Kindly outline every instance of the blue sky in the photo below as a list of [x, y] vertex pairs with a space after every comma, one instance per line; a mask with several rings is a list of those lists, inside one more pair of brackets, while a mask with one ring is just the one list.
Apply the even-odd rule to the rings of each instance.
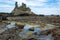
[[60, 0], [0, 0], [0, 12], [9, 12], [9, 13], [13, 10], [15, 6], [15, 2], [17, 1], [19, 6], [21, 6], [21, 4], [23, 1], [26, 5], [27, 3], [27, 7], [30, 7], [35, 14], [39, 14], [52, 15], [50, 14], [60, 15]]

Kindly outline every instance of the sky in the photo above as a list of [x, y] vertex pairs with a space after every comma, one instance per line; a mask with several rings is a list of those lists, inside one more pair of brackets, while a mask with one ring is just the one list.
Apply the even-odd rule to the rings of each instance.
[[5, 0], [0, 0], [0, 12], [6, 12], [10, 13], [14, 8], [15, 6], [15, 2], [17, 1], [18, 2], [18, 6], [22, 6], [21, 5], [23, 1], [27, 6], [28, 7], [30, 7], [32, 12], [35, 12], [33, 13], [40, 15], [38, 14], [50, 15], [54, 14], [55, 15], [60, 15], [60, 0]]

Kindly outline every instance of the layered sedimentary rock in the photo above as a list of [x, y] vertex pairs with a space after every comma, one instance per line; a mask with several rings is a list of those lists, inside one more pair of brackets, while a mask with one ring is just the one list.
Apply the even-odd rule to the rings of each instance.
[[29, 14], [34, 15], [33, 11], [32, 13], [30, 8], [25, 5], [27, 4], [22, 3], [22, 4], [19, 8], [17, 3], [16, 1], [15, 6], [15, 7], [11, 13], [13, 13], [15, 15], [25, 14]]

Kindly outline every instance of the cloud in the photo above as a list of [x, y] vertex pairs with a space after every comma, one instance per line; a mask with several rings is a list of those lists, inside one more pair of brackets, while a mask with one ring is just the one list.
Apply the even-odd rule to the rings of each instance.
[[20, 4], [21, 6], [21, 4], [23, 1], [26, 5], [27, 3], [27, 6], [31, 8], [34, 13], [39, 14], [47, 14], [45, 15], [52, 14], [59, 14], [60, 12], [60, 0], [0, 0], [0, 12], [11, 12], [13, 10], [15, 2], [17, 1], [19, 6]]
[[12, 11], [13, 9], [13, 7], [0, 7], [0, 12], [7, 12], [5, 13], [9, 12], [8, 13]]
[[23, 2], [29, 6], [43, 6], [45, 4], [43, 2], [45, 1], [43, 0], [44, 1], [38, 0], [22, 0], [24, 1], [21, 0], [14, 0], [15, 3], [17, 1], [19, 5], [20, 3], [20, 6], [22, 2]]
[[32, 11], [36, 13], [37, 14], [39, 14], [50, 15], [52, 14], [57, 15], [55, 14], [59, 15], [60, 15], [60, 9], [58, 8], [32, 8]]
[[10, 5], [0, 4], [0, 7], [14, 7]]
[[48, 0], [37, 0], [41, 2], [46, 2]]

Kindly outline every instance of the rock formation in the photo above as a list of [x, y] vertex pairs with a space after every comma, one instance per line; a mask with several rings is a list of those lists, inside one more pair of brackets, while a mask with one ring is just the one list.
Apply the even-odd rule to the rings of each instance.
[[25, 5], [27, 4], [22, 3], [22, 6], [18, 7], [18, 3], [16, 1], [15, 6], [15, 7], [11, 13], [13, 13], [15, 15], [25, 14], [29, 14], [34, 15], [33, 11], [32, 13], [30, 8]]

